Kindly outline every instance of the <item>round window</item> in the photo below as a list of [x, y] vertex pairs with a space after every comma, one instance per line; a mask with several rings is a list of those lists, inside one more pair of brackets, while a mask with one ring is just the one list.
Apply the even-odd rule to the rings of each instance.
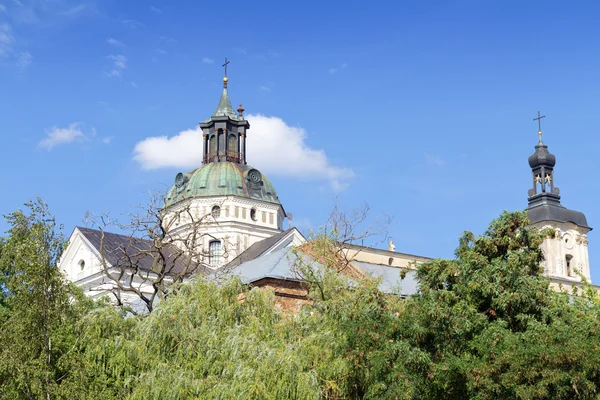
[[216, 218], [220, 216], [220, 207], [216, 205], [212, 207], [211, 213], [214, 218]]

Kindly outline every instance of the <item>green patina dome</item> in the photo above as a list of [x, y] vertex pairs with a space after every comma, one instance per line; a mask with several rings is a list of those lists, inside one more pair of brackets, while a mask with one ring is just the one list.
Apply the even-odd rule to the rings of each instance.
[[169, 206], [187, 198], [219, 196], [237, 196], [260, 200], [277, 204], [281, 204], [274, 188], [269, 179], [251, 166], [228, 162], [211, 162], [187, 173], [178, 173], [175, 179], [175, 184], [170, 188], [164, 206]]

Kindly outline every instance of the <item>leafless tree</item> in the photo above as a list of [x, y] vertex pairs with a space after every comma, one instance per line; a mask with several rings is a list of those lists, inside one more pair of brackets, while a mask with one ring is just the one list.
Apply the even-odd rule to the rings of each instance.
[[[362, 277], [362, 272], [356, 268], [352, 267], [352, 262], [365, 248], [365, 241], [369, 241], [368, 246], [376, 246], [386, 241], [388, 237], [387, 232], [393, 218], [385, 214], [381, 218], [371, 219], [369, 215], [371, 207], [365, 202], [361, 207], [350, 212], [342, 211], [336, 204], [323, 227], [317, 232], [312, 234], [308, 242], [298, 250], [327, 268], [354, 278]], [[318, 289], [320, 287], [322, 276], [301, 258], [296, 270], [296, 275], [299, 280], [309, 283]]]
[[[212, 239], [217, 239], [208, 233], [206, 227], [218, 225], [218, 216], [215, 208], [207, 213], [203, 213], [190, 202], [185, 201], [165, 209], [164, 194], [152, 193], [148, 205], [137, 207], [135, 213], [128, 215], [126, 224], [110, 218], [110, 214], [95, 215], [91, 224], [96, 230], [97, 240], [103, 271], [107, 281], [100, 289], [109, 292], [114, 296], [117, 305], [127, 305], [126, 299], [132, 298], [141, 300], [148, 312], [152, 312], [157, 299], [165, 298], [170, 292], [172, 285], [193, 274], [206, 274], [213, 271], [209, 267], [211, 254], [204, 244], [207, 236]], [[224, 246], [224, 252], [234, 250], [235, 244], [228, 244]], [[128, 233], [122, 235], [109, 233], [115, 228]], [[220, 257], [227, 257], [226, 253]]]

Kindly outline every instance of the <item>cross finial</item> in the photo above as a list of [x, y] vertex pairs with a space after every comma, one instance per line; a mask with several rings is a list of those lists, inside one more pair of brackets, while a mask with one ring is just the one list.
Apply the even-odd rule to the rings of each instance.
[[533, 119], [534, 121], [537, 120], [538, 122], [538, 132], [540, 144], [542, 141], [542, 136], [541, 123], [541, 119], [546, 117], [541, 115], [540, 111], [538, 111], [538, 117]]
[[224, 67], [224, 71], [225, 75], [223, 76], [227, 77], [227, 65], [231, 62], [226, 59], [228, 58], [225, 58], [225, 63], [221, 66]]

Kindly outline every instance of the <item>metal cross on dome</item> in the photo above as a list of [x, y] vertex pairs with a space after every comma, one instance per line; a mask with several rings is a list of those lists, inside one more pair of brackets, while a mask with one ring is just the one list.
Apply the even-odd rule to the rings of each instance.
[[537, 120], [538, 122], [538, 132], [541, 132], [541, 119], [544, 118], [545, 118], [545, 116], [541, 116], [541, 114], [539, 110], [538, 113], [538, 117], [533, 119], [534, 121]]
[[228, 58], [225, 58], [225, 63], [221, 66], [224, 67], [225, 77], [227, 76], [227, 65], [231, 62], [226, 59]]

